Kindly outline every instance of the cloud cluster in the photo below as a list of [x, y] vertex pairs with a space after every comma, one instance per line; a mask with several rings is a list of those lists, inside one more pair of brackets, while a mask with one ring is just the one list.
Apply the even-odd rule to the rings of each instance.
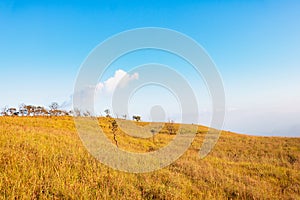
[[[130, 74], [120, 69], [115, 71], [114, 75], [106, 80], [95, 85], [88, 85], [73, 94], [73, 99], [76, 101], [75, 106], [73, 103], [73, 109], [76, 108], [83, 111], [88, 111], [93, 114], [101, 112], [103, 109], [111, 107], [111, 99], [114, 92], [117, 87], [126, 87], [130, 82], [139, 79], [139, 73]], [[68, 103], [63, 103], [66, 104]]]
[[96, 92], [102, 94], [106, 94], [110, 95], [113, 93], [117, 86], [121, 87], [125, 87], [130, 81], [136, 80], [139, 78], [139, 74], [137, 73], [135, 73], [131, 75], [124, 71], [120, 69], [116, 71], [115, 70], [114, 76], [110, 78], [103, 82], [98, 83], [96, 86]]

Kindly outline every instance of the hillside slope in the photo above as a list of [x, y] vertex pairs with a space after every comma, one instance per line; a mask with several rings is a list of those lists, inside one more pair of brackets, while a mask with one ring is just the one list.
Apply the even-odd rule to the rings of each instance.
[[[242, 135], [227, 132], [223, 132], [216, 146], [210, 154], [203, 159], [199, 159], [198, 152], [206, 131], [206, 127], [200, 127], [197, 135], [191, 147], [182, 157], [168, 167], [151, 173], [139, 174], [133, 174], [116, 171], [100, 163], [87, 152], [77, 134], [72, 117], [0, 117], [0, 199], [300, 199], [300, 138], [258, 137]], [[136, 139], [119, 132], [118, 136], [119, 148], [140, 152], [144, 152], [157, 149], [167, 144], [174, 137], [166, 133], [159, 134], [153, 143], [152, 138], [146, 139]], [[113, 137], [109, 130], [109, 118], [100, 118], [99, 123], [106, 131], [109, 138]]]

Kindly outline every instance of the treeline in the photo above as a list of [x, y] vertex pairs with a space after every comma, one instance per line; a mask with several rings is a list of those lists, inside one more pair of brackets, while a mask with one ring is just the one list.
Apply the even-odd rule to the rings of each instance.
[[59, 109], [59, 104], [55, 102], [54, 102], [50, 104], [49, 108], [46, 108], [42, 106], [38, 106], [22, 104], [18, 107], [20, 108], [8, 107], [4, 107], [0, 113], [1, 116], [72, 116], [74, 115], [73, 111], [67, 111]]
[[[9, 107], [4, 107], [0, 113], [0, 116], [82, 116], [84, 117], [95, 116], [95, 115], [88, 111], [82, 111], [78, 109], [70, 110], [71, 111], [62, 110], [57, 102], [54, 102], [50, 104], [49, 108], [46, 108], [42, 106], [38, 106], [30, 105], [23, 104], [19, 105], [19, 108]], [[106, 117], [112, 117], [109, 109], [104, 110]], [[134, 116], [136, 115], [132, 116], [132, 119], [136, 121], [141, 121], [141, 116]], [[123, 119], [127, 119], [127, 115], [125, 114], [121, 116]], [[116, 114], [116, 118], [119, 118], [118, 114], [117, 116]]]

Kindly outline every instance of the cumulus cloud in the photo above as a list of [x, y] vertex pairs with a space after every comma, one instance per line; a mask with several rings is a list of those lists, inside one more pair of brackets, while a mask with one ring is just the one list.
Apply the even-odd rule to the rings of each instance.
[[126, 87], [130, 82], [138, 79], [139, 78], [139, 74], [138, 73], [130, 74], [120, 69], [116, 71], [115, 70], [114, 76], [113, 76], [102, 82], [100, 82], [96, 85], [92, 86], [93, 85], [88, 85], [84, 87], [80, 90], [74, 93], [71, 97], [69, 101], [64, 102], [64, 105], [70, 105], [74, 98], [76, 101], [76, 108], [82, 110], [87, 110], [92, 113], [94, 113], [95, 109], [99, 111], [104, 109], [105, 108], [109, 108], [111, 103], [111, 96], [116, 88], [117, 87]]
[[119, 85], [119, 87], [124, 87], [131, 81], [136, 80], [139, 78], [139, 74], [137, 73], [135, 73], [131, 75], [124, 71], [120, 69], [115, 72], [113, 77], [110, 78], [103, 82], [98, 83], [96, 86], [96, 92], [100, 93], [111, 94], [114, 92], [115, 88]]

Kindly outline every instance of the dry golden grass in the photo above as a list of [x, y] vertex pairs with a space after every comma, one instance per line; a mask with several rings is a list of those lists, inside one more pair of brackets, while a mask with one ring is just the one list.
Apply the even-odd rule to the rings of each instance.
[[[258, 137], [242, 135], [227, 132], [223, 132], [215, 148], [205, 159], [199, 159], [198, 152], [201, 145], [206, 131], [206, 127], [199, 127], [199, 132], [189, 150], [178, 160], [166, 168], [151, 173], [139, 174], [133, 174], [116, 171], [102, 164], [92, 157], [83, 146], [76, 132], [73, 119], [68, 117], [0, 117], [0, 199], [7, 199], [300, 199], [300, 138]], [[164, 133], [156, 135], [154, 144], [152, 138], [146, 139], [138, 139], [130, 137], [119, 131], [118, 136], [119, 147], [130, 151], [145, 152], [157, 149], [167, 144], [174, 137]], [[112, 139], [112, 134], [109, 130], [109, 119], [101, 118], [99, 123], [104, 129], [108, 137]]]

